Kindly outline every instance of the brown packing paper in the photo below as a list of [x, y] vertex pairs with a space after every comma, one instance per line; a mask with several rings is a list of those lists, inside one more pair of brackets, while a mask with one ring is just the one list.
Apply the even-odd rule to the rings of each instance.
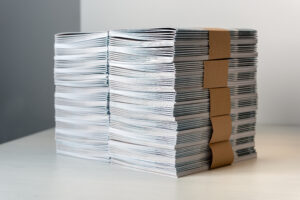
[[221, 116], [217, 116], [211, 117], [212, 128], [213, 130], [212, 136], [210, 142], [210, 143], [214, 143], [224, 141], [229, 140], [232, 132], [232, 121], [230, 115], [225, 115]]
[[210, 28], [212, 29], [206, 29], [209, 30], [209, 60], [214, 59], [219, 59], [230, 58], [231, 45], [230, 44], [230, 33], [228, 30], [222, 29]]
[[212, 159], [211, 168], [216, 168], [224, 166], [229, 165], [233, 162], [234, 158], [234, 155], [231, 144], [229, 141], [225, 141], [221, 142], [209, 144], [212, 154]]
[[210, 91], [210, 116], [229, 115], [230, 113], [231, 108], [230, 95], [230, 89], [228, 88], [211, 88]]
[[230, 141], [229, 140], [231, 135], [232, 129], [232, 123], [230, 115], [231, 106], [230, 97], [230, 90], [227, 86], [228, 76], [228, 69], [229, 61], [223, 59], [230, 58], [231, 45], [230, 44], [230, 32], [224, 29], [209, 29], [209, 60], [204, 62], [204, 75], [203, 88], [209, 88], [210, 92], [210, 118], [212, 125], [213, 131], [209, 146], [210, 146], [212, 153], [212, 159], [211, 168], [215, 168], [231, 164], [233, 162], [234, 156]]
[[227, 87], [228, 77], [228, 69], [229, 61], [227, 60], [212, 60], [210, 61], [204, 61], [204, 80], [203, 87], [206, 88], [212, 88]]

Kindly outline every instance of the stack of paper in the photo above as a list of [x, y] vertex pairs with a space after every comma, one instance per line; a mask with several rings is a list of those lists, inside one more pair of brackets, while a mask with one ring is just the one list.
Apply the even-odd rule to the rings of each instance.
[[[109, 146], [112, 162], [132, 168], [178, 177], [208, 169], [211, 161], [211, 153], [208, 145], [212, 132], [211, 124], [209, 116], [209, 91], [203, 88], [203, 60], [207, 60], [209, 52], [208, 41], [208, 31], [203, 29], [183, 29], [164, 28], [160, 29], [126, 30], [110, 31], [109, 53], [110, 75], [110, 137]], [[231, 58], [229, 62], [228, 83], [231, 93], [231, 115], [233, 128], [231, 138], [231, 142], [234, 153], [234, 162], [256, 157], [256, 152], [254, 146], [257, 101], [256, 86], [256, 30], [230, 30], [231, 40]]]
[[79, 157], [91, 159], [99, 159], [108, 160], [108, 128], [109, 124], [108, 107], [108, 66], [107, 51], [108, 35], [106, 31], [101, 33], [63, 33], [55, 35], [55, 83], [56, 87], [55, 96], [56, 141], [58, 153]]

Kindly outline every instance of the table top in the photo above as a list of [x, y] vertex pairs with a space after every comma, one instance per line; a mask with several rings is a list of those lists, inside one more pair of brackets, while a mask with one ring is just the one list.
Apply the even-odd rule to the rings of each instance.
[[0, 145], [0, 199], [9, 200], [29, 200], [33, 199], [42, 200], [65, 200], [70, 199], [74, 200], [81, 199], [91, 200], [114, 199], [144, 200], [151, 199], [186, 199], [190, 200], [197, 199], [229, 199], [233, 200], [264, 199], [281, 199], [300, 199], [300, 127], [278, 126], [259, 126], [257, 129], [256, 142], [258, 158], [238, 163], [230, 166], [204, 172], [177, 179], [123, 168], [119, 166], [102, 163], [98, 161], [87, 160], [58, 155], [55, 152], [54, 129], [43, 131], [30, 136]]

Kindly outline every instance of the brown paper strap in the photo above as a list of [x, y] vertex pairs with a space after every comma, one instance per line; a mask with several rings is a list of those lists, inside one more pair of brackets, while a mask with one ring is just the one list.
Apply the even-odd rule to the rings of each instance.
[[227, 87], [228, 77], [228, 69], [229, 61], [227, 60], [210, 60], [208, 61], [204, 61], [204, 80], [203, 87], [206, 88], [212, 88]]
[[209, 144], [212, 154], [212, 159], [211, 168], [216, 168], [224, 166], [229, 165], [233, 162], [234, 158], [234, 155], [231, 144], [229, 141], [222, 141], [224, 142], [213, 143]]
[[229, 31], [224, 29], [211, 28], [209, 29], [209, 60], [214, 59], [219, 59], [230, 58], [231, 47], [230, 44], [230, 33]]
[[230, 114], [231, 107], [230, 96], [230, 89], [227, 87], [223, 88], [213, 88], [209, 89], [210, 91], [210, 114], [211, 118], [213, 116], [226, 115]]
[[210, 142], [211, 143], [215, 143], [223, 141], [229, 140], [232, 132], [232, 121], [230, 115], [225, 115], [221, 116], [217, 116], [211, 117], [212, 128], [213, 130], [212, 136]]
[[228, 76], [228, 71], [229, 61], [225, 59], [230, 58], [231, 47], [230, 42], [230, 31], [223, 29], [206, 29], [209, 30], [209, 60], [204, 62], [204, 75], [203, 88], [209, 88], [210, 94], [210, 118], [212, 125], [213, 130], [209, 145], [211, 149], [212, 155], [212, 159], [211, 168], [215, 168], [231, 164], [233, 162], [234, 156], [230, 141], [229, 142], [232, 130], [232, 122], [230, 114], [231, 106], [230, 90], [227, 86]]

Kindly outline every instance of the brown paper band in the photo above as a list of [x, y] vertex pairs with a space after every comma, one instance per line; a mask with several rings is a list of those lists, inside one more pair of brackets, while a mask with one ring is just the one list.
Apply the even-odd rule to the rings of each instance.
[[224, 166], [229, 165], [233, 162], [234, 158], [234, 155], [231, 144], [229, 141], [222, 141], [224, 142], [213, 143], [209, 144], [212, 154], [212, 159], [211, 168], [216, 168]]
[[228, 77], [228, 69], [229, 61], [227, 60], [210, 60], [208, 61], [204, 61], [204, 80], [203, 87], [206, 88], [212, 88], [227, 87]]
[[228, 30], [222, 29], [213, 28], [209, 29], [206, 30], [209, 30], [209, 60], [214, 59], [219, 59], [230, 58], [231, 47], [230, 44], [230, 33]]
[[230, 113], [231, 108], [230, 95], [230, 89], [226, 87], [224, 88], [213, 88], [209, 89], [210, 91], [210, 115], [211, 117], [216, 116], [225, 115], [229, 115]]
[[213, 130], [212, 136], [210, 142], [211, 143], [215, 143], [223, 141], [229, 140], [232, 132], [232, 121], [230, 115], [225, 115], [221, 116], [217, 116], [211, 117], [212, 128]]
[[213, 130], [209, 145], [211, 149], [212, 155], [212, 159], [211, 168], [215, 168], [231, 164], [234, 160], [234, 156], [230, 141], [229, 142], [232, 130], [232, 121], [230, 115], [231, 106], [230, 95], [230, 90], [227, 86], [228, 76], [228, 69], [229, 61], [223, 59], [230, 58], [231, 47], [230, 42], [230, 31], [223, 29], [206, 29], [209, 30], [209, 60], [204, 62], [204, 75], [203, 88], [209, 88], [210, 94], [210, 118], [212, 125]]

